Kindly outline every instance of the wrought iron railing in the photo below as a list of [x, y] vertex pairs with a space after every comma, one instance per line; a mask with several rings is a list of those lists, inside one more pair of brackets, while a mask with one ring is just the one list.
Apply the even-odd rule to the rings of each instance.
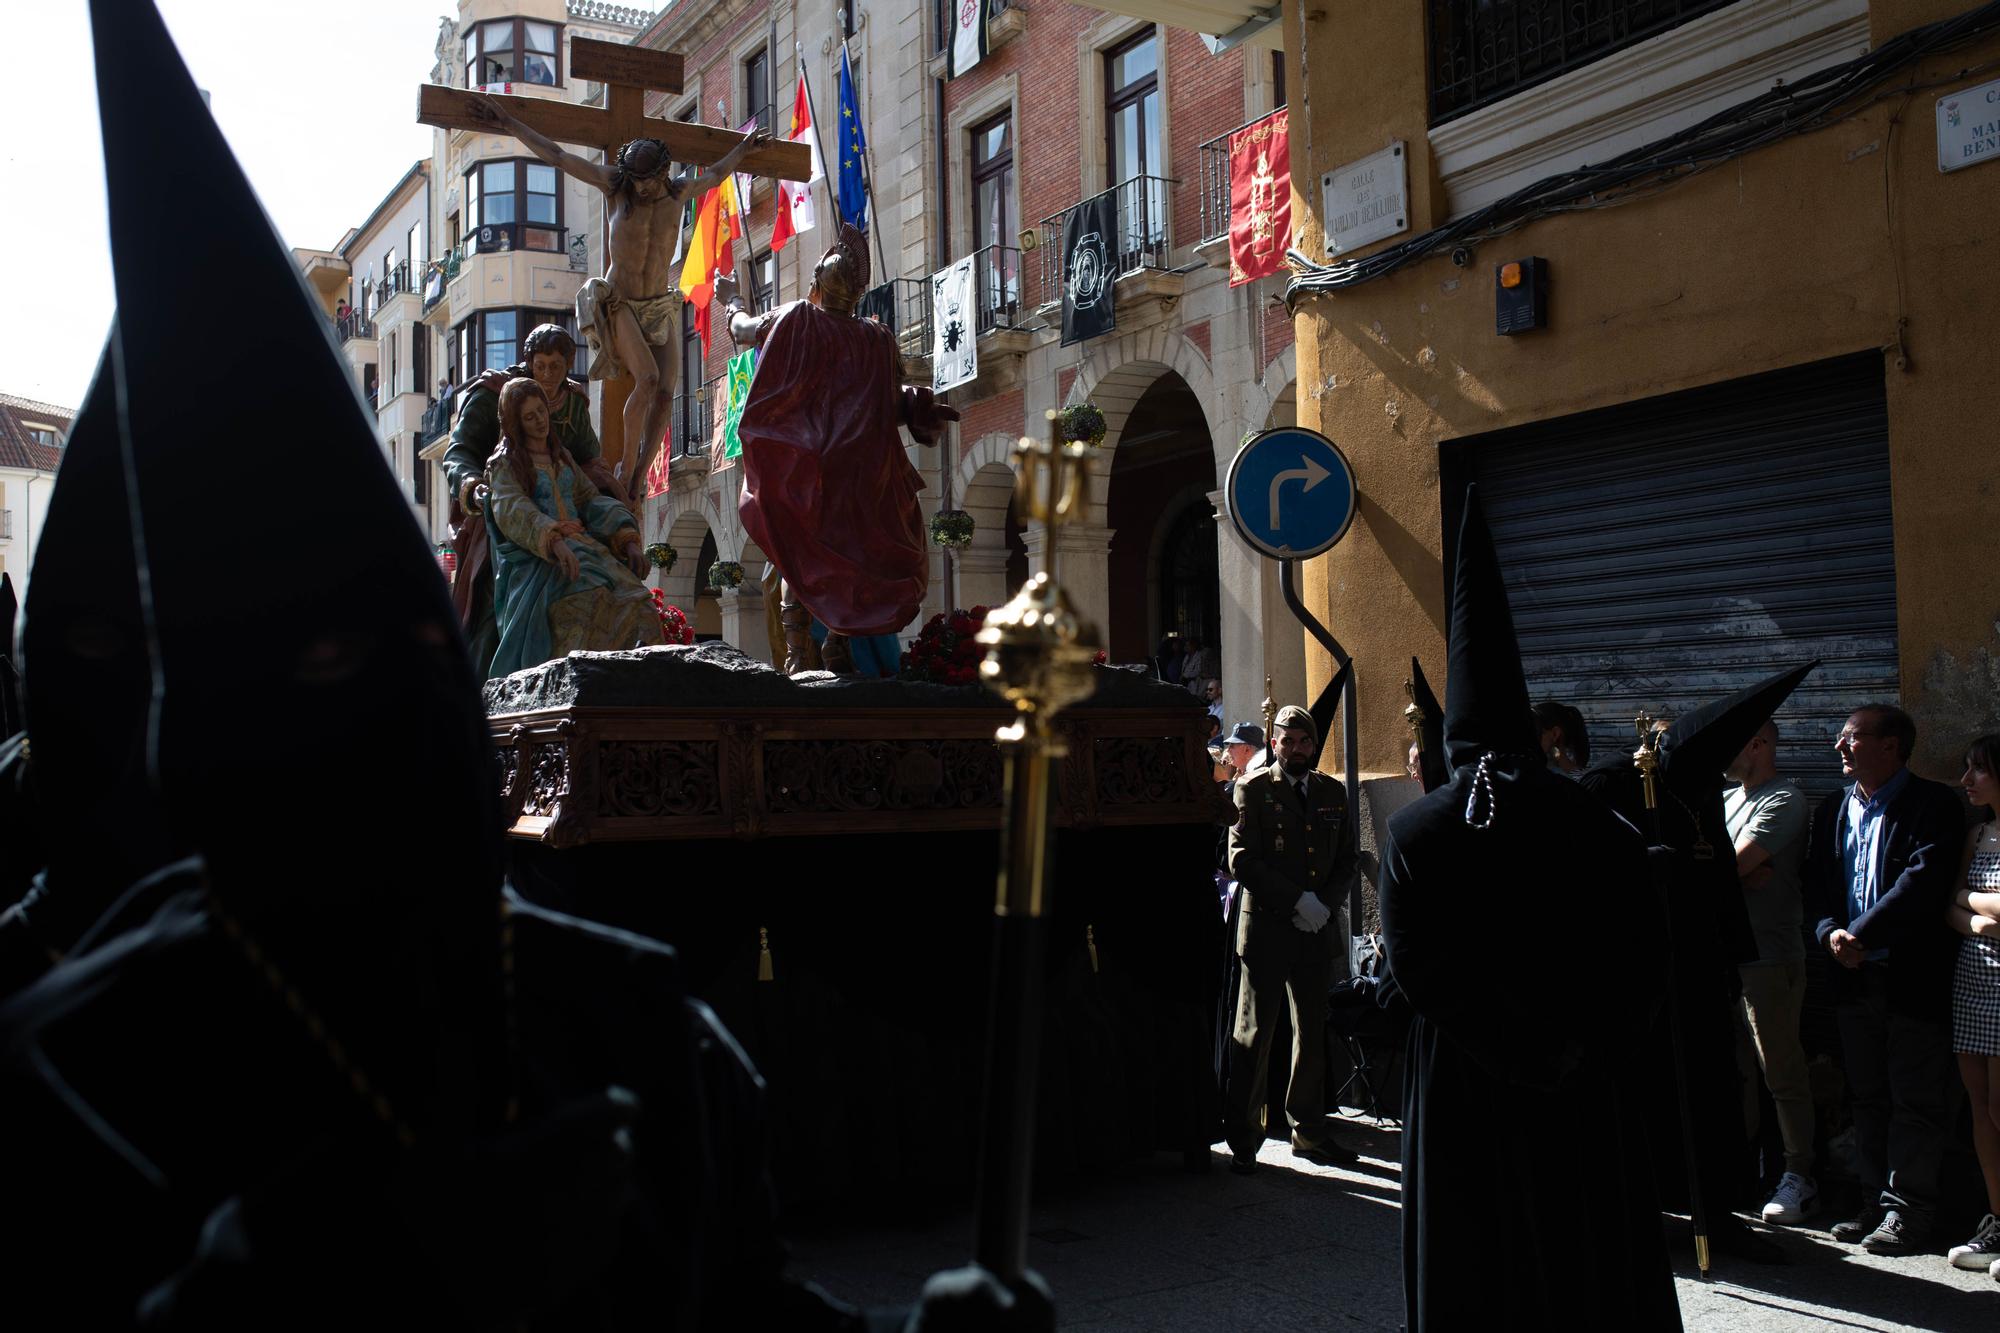
[[[1171, 191], [1180, 183], [1177, 179], [1146, 175], [1131, 177], [1113, 187], [1114, 236], [1104, 239], [1111, 280], [1145, 268], [1165, 268], [1173, 246], [1171, 219]], [[1084, 200], [1040, 221], [1039, 302], [1045, 307], [1061, 303], [1065, 260], [1064, 232], [1069, 216], [1089, 200]]]
[[1432, 124], [1443, 122], [1730, 4], [1735, 0], [1485, 0], [1427, 0], [1431, 78], [1430, 111]]
[[1024, 274], [1021, 251], [1014, 246], [990, 245], [973, 252], [977, 334], [984, 335], [1003, 329], [1021, 328]]
[[448, 393], [432, 399], [422, 415], [419, 430], [419, 448], [426, 447], [449, 431], [451, 398]]
[[857, 316], [876, 319], [896, 335], [901, 353], [912, 356], [929, 356], [932, 344], [930, 284], [928, 275], [921, 274], [890, 280], [868, 290], [857, 308]]
[[335, 322], [337, 333], [342, 343], [357, 339], [372, 340], [377, 337], [375, 326], [369, 318], [357, 311], [351, 310], [345, 314], [337, 316]]
[[714, 424], [725, 400], [727, 376], [723, 374], [675, 395], [670, 422], [671, 458], [704, 457], [711, 444]]
[[372, 315], [397, 294], [414, 291], [409, 261], [405, 260], [394, 266], [378, 281], [364, 285], [362, 293], [366, 309]]
[[1229, 142], [1234, 135], [1283, 109], [1279, 106], [1201, 145], [1198, 153], [1200, 244], [1227, 238], [1230, 224], [1232, 178], [1229, 159]]

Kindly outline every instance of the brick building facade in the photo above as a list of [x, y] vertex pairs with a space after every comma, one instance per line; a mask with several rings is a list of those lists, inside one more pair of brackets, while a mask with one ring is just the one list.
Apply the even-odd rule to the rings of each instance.
[[[1121, 662], [1147, 659], [1165, 632], [1196, 632], [1219, 642], [1231, 717], [1253, 715], [1268, 671], [1287, 700], [1304, 691], [1303, 649], [1270, 575], [1214, 518], [1218, 481], [1244, 432], [1292, 419], [1291, 322], [1275, 303], [1281, 278], [1229, 289], [1225, 242], [1227, 175], [1215, 175], [1215, 140], [1280, 102], [1282, 73], [1272, 50], [1252, 46], [1213, 56], [1197, 35], [1072, 6], [996, 7], [989, 19], [990, 53], [974, 71], [947, 80], [940, 36], [947, 14], [917, 3], [858, 9], [794, 5], [755, 9], [739, 0], [700, 5], [683, 2], [662, 13], [639, 42], [685, 54], [688, 91], [651, 109], [735, 126], [749, 117], [757, 53], [772, 50], [768, 94], [781, 134], [791, 104], [795, 61], [803, 56], [821, 130], [834, 118], [839, 41], [847, 37], [871, 151], [871, 265], [896, 324], [911, 382], [929, 381], [928, 275], [976, 251], [982, 286], [978, 379], [949, 394], [965, 419], [938, 448], [910, 451], [926, 482], [925, 509], [965, 508], [978, 522], [970, 550], [933, 554], [931, 610], [1004, 600], [1042, 550], [1044, 534], [1009, 523], [1013, 442], [1044, 429], [1044, 412], [1066, 401], [1092, 400], [1105, 409], [1110, 432], [1094, 463], [1093, 503], [1087, 521], [1062, 533], [1059, 575]], [[706, 357], [690, 352], [671, 438], [671, 492], [649, 504], [648, 539], [670, 542], [680, 558], [662, 582], [672, 599], [692, 608], [697, 628], [755, 651], [763, 647], [761, 591], [754, 585], [765, 560], [735, 519], [741, 473], [710, 456], [728, 342], [719, 331]], [[1083, 345], [1062, 348], [1052, 261], [1061, 241], [1061, 216], [1079, 201], [1124, 181], [1121, 198], [1141, 199], [1143, 239], [1116, 280], [1117, 330]], [[804, 296], [812, 264], [831, 238], [832, 198], [816, 191], [820, 226], [754, 275], [749, 258], [768, 252], [773, 214], [769, 185], [758, 185], [737, 259], [740, 278], [780, 301]], [[1106, 128], [1113, 112], [1114, 51], [1138, 81], [1145, 171], [1127, 171]], [[705, 583], [713, 559], [742, 562], [746, 582], [718, 598]]]

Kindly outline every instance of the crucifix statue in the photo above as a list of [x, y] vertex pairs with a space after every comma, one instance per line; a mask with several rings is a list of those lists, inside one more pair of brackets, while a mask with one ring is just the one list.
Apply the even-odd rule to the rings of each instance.
[[[762, 131], [742, 136], [711, 127], [645, 115], [647, 91], [679, 92], [684, 66], [681, 55], [580, 38], [571, 42], [570, 76], [605, 83], [605, 108], [427, 84], [420, 88], [418, 121], [441, 128], [511, 132], [544, 162], [597, 187], [605, 195], [608, 262], [597, 310], [606, 346], [626, 374], [606, 384], [603, 434], [607, 456], [621, 455], [620, 476], [634, 505], [643, 501], [646, 469], [663, 438], [679, 370], [681, 295], [670, 263], [679, 245], [684, 199], [718, 183], [732, 169], [802, 182], [810, 177], [810, 150], [803, 144], [772, 142]], [[604, 155], [601, 164], [562, 150], [561, 141], [595, 148]], [[694, 178], [675, 183], [668, 170], [677, 159], [697, 167]], [[619, 380], [625, 380], [622, 413], [618, 400]]]

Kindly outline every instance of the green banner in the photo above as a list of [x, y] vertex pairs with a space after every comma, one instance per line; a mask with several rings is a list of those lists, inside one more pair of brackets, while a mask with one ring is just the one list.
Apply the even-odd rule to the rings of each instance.
[[747, 397], [755, 363], [756, 349], [752, 347], [734, 355], [728, 361], [726, 399], [723, 434], [725, 458], [732, 459], [739, 457], [742, 449], [738, 428]]

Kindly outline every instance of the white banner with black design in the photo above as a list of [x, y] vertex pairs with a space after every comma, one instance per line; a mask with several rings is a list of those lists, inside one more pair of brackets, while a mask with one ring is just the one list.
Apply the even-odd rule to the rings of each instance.
[[986, 26], [990, 0], [955, 0], [953, 37], [949, 50], [947, 78], [957, 77], [973, 69], [987, 52]]
[[973, 380], [977, 374], [977, 364], [973, 256], [968, 256], [932, 276], [933, 360], [933, 390], [940, 393]]

